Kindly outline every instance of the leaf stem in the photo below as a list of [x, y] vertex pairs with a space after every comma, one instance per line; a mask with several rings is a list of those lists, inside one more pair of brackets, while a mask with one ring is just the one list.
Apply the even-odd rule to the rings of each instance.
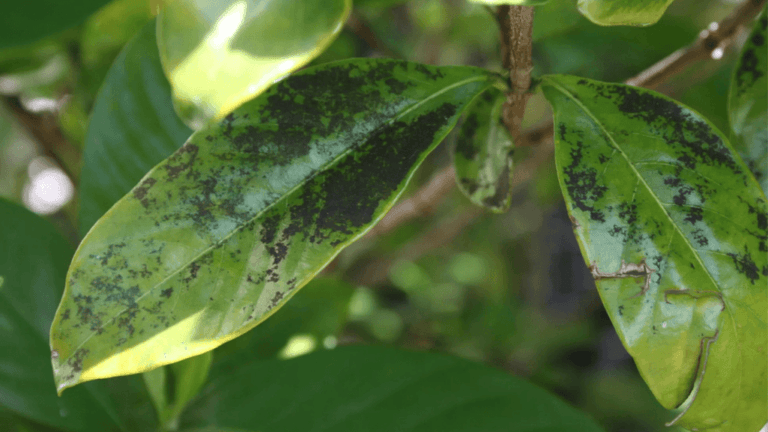
[[502, 118], [514, 141], [520, 140], [521, 126], [528, 98], [531, 81], [532, 59], [532, 43], [534, 6], [501, 6], [496, 10], [501, 32], [502, 60], [503, 66], [509, 73], [510, 91], [507, 95], [507, 99], [503, 107]]

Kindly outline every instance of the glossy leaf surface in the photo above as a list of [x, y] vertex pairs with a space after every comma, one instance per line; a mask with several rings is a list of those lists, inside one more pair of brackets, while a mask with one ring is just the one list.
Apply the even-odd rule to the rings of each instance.
[[205, 0], [177, 0], [168, 4], [157, 18], [158, 45], [164, 70], [171, 83], [177, 111], [187, 124], [198, 130], [208, 120], [219, 120], [243, 103], [258, 95], [275, 82], [306, 64], [321, 53], [332, 41], [341, 29], [351, 9], [351, 0], [234, 0], [213, 2]]
[[324, 350], [286, 361], [251, 362], [211, 383], [190, 411], [185, 423], [226, 428], [251, 428], [257, 423], [260, 430], [279, 431], [321, 430], [330, 432], [335, 431], [430, 431], [451, 432], [455, 431], [514, 432], [597, 431], [601, 430], [591, 419], [534, 385], [501, 371], [461, 359], [438, 354], [411, 352], [372, 346], [346, 346], [331, 350]]
[[95, 225], [82, 242], [69, 269], [65, 294], [52, 327], [52, 348], [58, 357], [54, 367], [60, 391], [81, 381], [142, 372], [208, 351], [256, 326], [324, 267], [340, 250], [367, 231], [392, 205], [418, 165], [452, 128], [464, 109], [477, 95], [502, 82], [500, 76], [472, 67], [437, 68], [393, 60], [356, 59], [309, 68], [279, 83], [220, 122], [195, 133], [183, 147], [153, 169]]
[[110, 405], [109, 397], [97, 386], [89, 384], [61, 398], [57, 397], [53, 380], [48, 345], [48, 329], [64, 285], [66, 269], [73, 252], [72, 248], [49, 223], [22, 207], [0, 199], [0, 264], [0, 394], [0, 405], [37, 422], [71, 431], [107, 431], [117, 429], [119, 420], [113, 420], [114, 410]]
[[763, 189], [764, 193], [768, 194], [768, 45], [768, 6], [766, 6], [756, 22], [743, 48], [732, 78], [729, 99], [728, 112], [732, 130], [735, 136], [736, 147], [740, 149], [743, 158]]
[[163, 73], [158, 55], [153, 21], [145, 26], [135, 38], [127, 44], [112, 66], [96, 99], [86, 138], [80, 189], [79, 229], [83, 235], [114, 203], [124, 195], [155, 165], [178, 149], [192, 133], [175, 114], [171, 100], [170, 87]]
[[457, 183], [461, 191], [475, 204], [497, 212], [502, 212], [508, 209], [511, 201], [512, 160], [513, 142], [501, 121], [502, 105], [505, 99], [504, 93], [496, 89], [483, 94], [473, 105], [466, 117], [456, 140], [453, 156]]
[[646, 26], [656, 23], [662, 16], [673, 0], [578, 0], [578, 9], [582, 14], [596, 24], [607, 26], [620, 25]]
[[768, 220], [766, 200], [755, 180], [720, 132], [694, 111], [658, 93], [628, 86], [557, 75], [543, 77], [543, 90], [554, 109], [556, 158], [559, 179], [584, 257], [595, 277], [600, 296], [620, 337], [658, 401], [668, 409], [677, 408], [680, 426], [718, 431], [759, 430], [767, 420], [768, 332]]
[[27, 0], [4, 2], [2, 14], [0, 14], [0, 48], [27, 44], [64, 30], [80, 23], [102, 6], [108, 3], [108, 0], [83, 0], [75, 2], [64, 2], [57, 0]]

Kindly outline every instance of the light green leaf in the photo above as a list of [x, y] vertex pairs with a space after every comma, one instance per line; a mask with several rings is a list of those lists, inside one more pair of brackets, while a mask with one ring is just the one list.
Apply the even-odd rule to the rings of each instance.
[[0, 48], [10, 47], [27, 44], [72, 27], [80, 23], [102, 6], [108, 3], [108, 0], [81, 0], [73, 2], [63, 2], [59, 0], [25, 0], [4, 2], [3, 11], [0, 15]]
[[622, 25], [647, 26], [656, 23], [662, 16], [673, 0], [578, 0], [578, 9], [582, 14], [596, 24], [606, 26]]
[[729, 96], [728, 112], [732, 130], [735, 137], [735, 143], [745, 161], [761, 185], [764, 193], [768, 194], [768, 50], [765, 43], [768, 38], [768, 5], [754, 24], [752, 31], [743, 48], [733, 75]]
[[694, 111], [658, 93], [628, 86], [557, 75], [543, 77], [542, 90], [554, 109], [556, 160], [559, 179], [584, 257], [595, 277], [600, 296], [620, 337], [656, 398], [668, 409], [677, 409], [680, 426], [718, 431], [757, 431], [768, 421], [766, 383], [768, 376], [768, 246], [768, 221], [766, 199], [752, 176], [720, 132]]
[[514, 147], [511, 139], [501, 120], [501, 111], [506, 96], [498, 88], [484, 93], [473, 105], [469, 111], [458, 135], [453, 153], [457, 184], [462, 192], [476, 205], [488, 208], [496, 212], [502, 212], [508, 209], [511, 201], [512, 155]]
[[178, 149], [192, 133], [177, 117], [172, 106], [169, 84], [163, 74], [157, 50], [153, 21], [145, 26], [135, 38], [127, 44], [112, 66], [96, 99], [86, 138], [80, 188], [79, 228], [83, 235], [110, 207], [136, 184], [148, 170]]
[[172, 86], [175, 106], [182, 119], [196, 130], [209, 120], [218, 121], [246, 101], [260, 94], [271, 85], [314, 59], [331, 43], [341, 29], [351, 9], [351, 0], [234, 0], [213, 2], [206, 0], [177, 0], [168, 4], [158, 17], [157, 28], [159, 50], [164, 70]]
[[490, 87], [503, 84], [503, 77], [473, 67], [435, 67], [384, 59], [355, 59], [309, 68], [286, 79], [224, 119], [194, 134], [182, 148], [150, 171], [136, 187], [100, 219], [83, 240], [70, 267], [64, 296], [51, 329], [52, 348], [58, 355], [54, 367], [60, 391], [81, 382], [112, 376], [139, 373], [203, 353], [246, 332], [265, 319], [324, 267], [343, 248], [365, 233], [393, 204], [421, 161], [448, 133], [471, 100]]
[[437, 431], [442, 432], [475, 431], [491, 432], [596, 431], [601, 430], [591, 419], [534, 385], [499, 370], [458, 358], [432, 353], [411, 352], [372, 346], [347, 346], [329, 350], [320, 351], [286, 361], [273, 361], [252, 362], [213, 382], [202, 392], [202, 396], [192, 407], [183, 423], [192, 426], [203, 424], [216, 427], [247, 428], [258, 424], [260, 430], [271, 431], [321, 430], [330, 432], [353, 431], [380, 432]]
[[61, 398], [57, 397], [53, 379], [47, 340], [49, 326], [63, 288], [66, 269], [72, 254], [72, 248], [52, 225], [30, 211], [4, 200], [0, 199], [0, 262], [1, 285], [0, 290], [0, 381], [0, 405], [37, 422], [71, 431], [110, 431], [122, 426], [108, 397], [101, 386], [91, 383]]

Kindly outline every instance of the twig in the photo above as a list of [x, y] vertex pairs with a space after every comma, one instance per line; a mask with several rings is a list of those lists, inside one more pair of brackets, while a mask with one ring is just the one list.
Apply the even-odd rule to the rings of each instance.
[[[410, 198], [396, 205], [371, 231], [366, 238], [371, 239], [388, 233], [403, 224], [418, 217], [430, 215], [437, 206], [453, 188], [446, 185], [455, 182], [455, 170], [449, 165], [443, 169], [421, 189]], [[532, 156], [533, 161], [526, 160], [516, 168], [512, 186], [517, 186], [532, 178], [535, 172], [551, 155], [553, 151], [552, 141], [553, 123], [551, 121], [526, 132], [514, 144], [519, 147], [536, 146], [546, 142], [543, 149]], [[741, 26], [750, 22], [761, 9], [766, 0], [748, 0], [740, 8], [716, 25], [721, 38], [725, 28], [728, 32], [728, 38], [720, 39], [716, 46], [712, 47], [702, 59], [712, 59], [711, 52], [718, 47], [725, 50], [733, 41], [735, 31]], [[700, 58], [689, 55], [684, 57], [685, 63], [679, 61], [669, 62], [667, 57], [624, 83], [644, 87], [653, 87], [686, 69]], [[359, 283], [371, 285], [381, 281], [381, 275], [386, 275], [391, 264], [391, 260], [380, 260], [366, 266], [352, 278]], [[691, 46], [677, 52], [695, 51], [704, 42], [700, 39]], [[429, 242], [429, 233], [411, 243]], [[410, 243], [403, 250], [416, 250]], [[475, 217], [481, 213], [476, 210], [469, 210]], [[466, 223], [470, 224], [474, 217], [468, 219]], [[440, 183], [440, 188], [436, 187], [434, 183]]]
[[530, 89], [532, 64], [532, 41], [534, 6], [499, 6], [498, 11], [498, 20], [500, 25], [502, 44], [502, 57], [503, 67], [510, 72], [510, 82], [511, 90], [507, 95], [507, 99], [503, 107], [502, 118], [514, 141], [520, 138], [521, 132], [521, 126]]
[[671, 54], [636, 76], [626, 81], [626, 84], [654, 89], [663, 82], [699, 61], [713, 58], [713, 53], [719, 49], [724, 51], [731, 43], [738, 30], [743, 26], [747, 24], [758, 15], [764, 6], [766, 0], [747, 0], [727, 17], [719, 22], [713, 22], [705, 29], [701, 31], [696, 41], [692, 44]]
[[26, 110], [17, 97], [3, 97], [5, 104], [18, 121], [36, 140], [42, 147], [45, 155], [53, 159], [66, 174], [77, 188], [79, 181], [79, 175], [81, 160], [81, 154], [64, 136], [54, 117], [50, 115], [40, 115], [32, 113]]

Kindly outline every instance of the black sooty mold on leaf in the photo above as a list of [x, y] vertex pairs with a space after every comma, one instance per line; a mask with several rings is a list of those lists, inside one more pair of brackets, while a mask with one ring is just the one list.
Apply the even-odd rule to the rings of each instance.
[[732, 431], [757, 430], [768, 421], [765, 383], [768, 378], [768, 254], [764, 252], [768, 231], [768, 207], [760, 187], [726, 138], [700, 114], [665, 96], [640, 88], [557, 75], [542, 77], [542, 90], [553, 107], [555, 124], [555, 157], [559, 180], [577, 236], [603, 302], [622, 341], [657, 399], [676, 414], [671, 422], [690, 429]]
[[504, 80], [491, 72], [469, 67], [434, 67], [387, 59], [356, 59], [312, 67], [289, 77], [216, 123], [196, 132], [182, 148], [154, 168], [96, 224], [82, 242], [70, 267], [65, 294], [52, 328], [52, 346], [60, 355], [53, 362], [59, 390], [93, 379], [137, 373], [208, 351], [256, 326], [289, 299], [347, 245], [365, 233], [391, 207], [422, 160], [451, 130], [466, 107], [477, 97]]

